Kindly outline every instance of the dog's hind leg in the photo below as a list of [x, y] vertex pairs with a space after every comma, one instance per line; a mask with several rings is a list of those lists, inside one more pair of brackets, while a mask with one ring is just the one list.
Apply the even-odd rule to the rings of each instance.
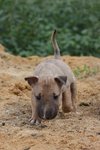
[[71, 96], [73, 108], [73, 111], [76, 112], [76, 101], [77, 97], [76, 99], [77, 92], [76, 83], [72, 83], [70, 87], [71, 91]]
[[71, 97], [72, 99], [71, 92], [70, 85], [69, 88], [68, 86], [66, 90], [62, 95], [62, 109], [64, 113], [65, 111], [65, 113], [73, 111], [73, 106], [72, 101]]

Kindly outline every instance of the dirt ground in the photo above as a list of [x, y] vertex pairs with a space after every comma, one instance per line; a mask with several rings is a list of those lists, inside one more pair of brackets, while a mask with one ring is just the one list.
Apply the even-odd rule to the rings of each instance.
[[[28, 85], [24, 80], [24, 77], [31, 75], [36, 65], [45, 58], [41, 58], [34, 56], [26, 58], [22, 58], [19, 56], [14, 56], [5, 52], [3, 47], [0, 45], [0, 150], [100, 150], [100, 71], [97, 71], [92, 74], [88, 74], [82, 78], [77, 79], [78, 93], [77, 108], [78, 114], [69, 113], [64, 115], [60, 112], [54, 120], [46, 121], [42, 122], [42, 125], [38, 126], [31, 125], [28, 121], [31, 116], [31, 100], [30, 102], [31, 94], [31, 89]], [[78, 67], [81, 67], [85, 65], [89, 66], [91, 69], [96, 67], [100, 68], [100, 59], [93, 57], [77, 57], [63, 56], [62, 59], [67, 63], [68, 63], [73, 70]]]

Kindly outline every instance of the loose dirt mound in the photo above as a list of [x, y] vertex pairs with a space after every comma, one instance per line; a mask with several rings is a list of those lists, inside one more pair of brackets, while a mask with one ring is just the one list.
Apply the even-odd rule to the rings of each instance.
[[[78, 115], [70, 113], [63, 115], [59, 113], [58, 117], [53, 120], [43, 122], [43, 125], [39, 126], [33, 126], [29, 124], [28, 120], [31, 115], [31, 108], [30, 104], [31, 90], [27, 83], [23, 79], [28, 75], [32, 75], [33, 70], [36, 65], [45, 58], [40, 58], [35, 56], [27, 58], [22, 58], [18, 56], [14, 56], [4, 52], [4, 48], [0, 45], [0, 149], [3, 150], [62, 150], [100, 150], [100, 71], [99, 73], [100, 65], [100, 59], [92, 57], [72, 57], [66, 56], [62, 57], [65, 62], [69, 64], [72, 69], [78, 74], [78, 79], [77, 83], [78, 87], [78, 103], [77, 101], [78, 109], [79, 114]], [[99, 70], [95, 70], [96, 67]], [[89, 66], [85, 68], [84, 66]], [[86, 74], [83, 76], [84, 72]], [[83, 66], [83, 70], [81, 69]]]

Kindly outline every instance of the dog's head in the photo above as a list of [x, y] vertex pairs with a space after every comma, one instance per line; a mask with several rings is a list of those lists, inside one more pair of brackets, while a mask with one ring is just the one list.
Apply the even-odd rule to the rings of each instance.
[[59, 107], [59, 105], [62, 95], [62, 91], [63, 93], [66, 85], [67, 79], [67, 77], [65, 76], [60, 76], [53, 78], [55, 77], [43, 77], [39, 78], [41, 77], [31, 76], [33, 77], [28, 77], [24, 79], [29, 83], [29, 84], [32, 88], [32, 99], [34, 99], [35, 105], [37, 106], [35, 106], [37, 110], [37, 112], [40, 118], [45, 119], [53, 119], [57, 115]]

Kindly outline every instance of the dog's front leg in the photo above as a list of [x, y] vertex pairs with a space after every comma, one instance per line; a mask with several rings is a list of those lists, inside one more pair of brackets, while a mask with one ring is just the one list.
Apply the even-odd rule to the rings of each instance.
[[32, 114], [31, 119], [29, 120], [31, 124], [33, 124], [37, 125], [41, 123], [41, 120], [38, 115], [37, 110], [36, 104], [33, 99], [34, 98], [31, 98], [31, 102]]

